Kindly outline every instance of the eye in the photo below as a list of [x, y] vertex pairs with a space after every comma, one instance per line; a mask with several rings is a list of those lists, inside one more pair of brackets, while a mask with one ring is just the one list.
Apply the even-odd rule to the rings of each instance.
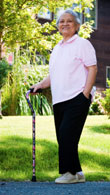
[[64, 20], [60, 20], [59, 23], [64, 23]]
[[73, 20], [69, 20], [66, 22], [70, 23], [73, 23]]

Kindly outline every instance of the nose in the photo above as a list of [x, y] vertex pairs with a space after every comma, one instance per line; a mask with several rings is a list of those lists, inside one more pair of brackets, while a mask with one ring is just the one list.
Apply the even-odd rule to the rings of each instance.
[[68, 23], [68, 21], [66, 21], [62, 24], [67, 25]]

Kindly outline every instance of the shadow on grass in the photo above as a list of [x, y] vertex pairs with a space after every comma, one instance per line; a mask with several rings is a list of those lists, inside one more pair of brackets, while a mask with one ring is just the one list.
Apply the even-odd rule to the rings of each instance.
[[110, 156], [109, 156], [106, 154], [102, 154], [95, 152], [88, 151], [88, 148], [87, 150], [83, 150], [79, 151], [80, 160], [82, 167], [84, 166], [89, 171], [86, 174], [86, 176], [87, 180], [92, 181], [110, 181]]
[[101, 167], [101, 170], [104, 171], [109, 171], [110, 173], [110, 156], [108, 156], [104, 154], [99, 154], [96, 152], [90, 152], [86, 150], [81, 151], [78, 153], [80, 153], [80, 157], [81, 163], [82, 164], [86, 166], [88, 168], [90, 167], [91, 169], [91, 166], [96, 168], [97, 166]]
[[[6, 181], [13, 180], [20, 181], [27, 180], [31, 180], [32, 176], [32, 140], [28, 138], [24, 138], [16, 136], [9, 136], [4, 139], [0, 144], [0, 180], [8, 180]], [[37, 180], [42, 181], [47, 181], [45, 180], [51, 181], [55, 179], [58, 175], [58, 149], [57, 144], [46, 140], [37, 140], [36, 143], [36, 174]], [[83, 150], [85, 151], [80, 151], [80, 156], [81, 164], [86, 167], [91, 171], [91, 166], [92, 164], [101, 167], [102, 171], [110, 171], [110, 165], [109, 167], [110, 157], [100, 154], [94, 152], [90, 152], [87, 150]], [[89, 173], [87, 173], [87, 179], [90, 180], [96, 180], [96, 178], [98, 170], [97, 168], [97, 172], [92, 173], [92, 177], [89, 176]], [[97, 176], [98, 180], [105, 179], [103, 180], [108, 180], [107, 173], [106, 174]], [[93, 166], [92, 169], [93, 171]]]
[[110, 134], [110, 125], [106, 124], [105, 125], [97, 126], [87, 126], [88, 129], [96, 133]]
[[[31, 180], [32, 176], [32, 140], [28, 138], [24, 138], [17, 136], [8, 136], [10, 137], [5, 137], [0, 143], [0, 180]], [[36, 143], [36, 174], [38, 179], [40, 180], [44, 180], [51, 179], [50, 175], [48, 174], [53, 171], [59, 172], [58, 171], [58, 159], [57, 148], [57, 144], [44, 140], [37, 140]]]

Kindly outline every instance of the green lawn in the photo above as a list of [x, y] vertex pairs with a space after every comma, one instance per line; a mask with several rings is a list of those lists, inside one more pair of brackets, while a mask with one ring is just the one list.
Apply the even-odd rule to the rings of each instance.
[[[4, 117], [0, 121], [0, 180], [17, 180], [15, 181], [31, 180], [32, 174], [32, 120], [31, 116], [27, 116], [23, 117]], [[79, 152], [81, 164], [87, 180], [92, 181], [110, 181], [110, 119], [107, 118], [107, 116], [88, 116], [84, 129], [80, 142], [79, 147]], [[36, 176], [38, 181], [53, 181], [58, 175], [58, 155], [56, 137], [55, 133], [53, 116], [37, 116], [36, 119]]]

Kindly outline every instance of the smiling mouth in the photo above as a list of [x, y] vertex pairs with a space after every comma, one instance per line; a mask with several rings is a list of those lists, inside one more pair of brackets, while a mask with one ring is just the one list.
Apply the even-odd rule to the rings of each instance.
[[68, 27], [63, 27], [62, 30], [66, 30], [64, 29], [68, 30], [70, 28]]

